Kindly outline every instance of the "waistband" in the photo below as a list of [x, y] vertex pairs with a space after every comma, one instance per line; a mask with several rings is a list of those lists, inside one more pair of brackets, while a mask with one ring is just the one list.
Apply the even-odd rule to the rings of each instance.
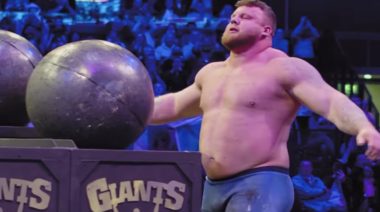
[[276, 166], [265, 166], [263, 167], [259, 167], [246, 170], [240, 172], [230, 176], [224, 178], [218, 179], [211, 179], [207, 177], [207, 181], [208, 180], [212, 182], [217, 182], [229, 180], [244, 176], [256, 173], [269, 171], [271, 172], [275, 172], [282, 173], [288, 175], [289, 175], [289, 169], [287, 168]]

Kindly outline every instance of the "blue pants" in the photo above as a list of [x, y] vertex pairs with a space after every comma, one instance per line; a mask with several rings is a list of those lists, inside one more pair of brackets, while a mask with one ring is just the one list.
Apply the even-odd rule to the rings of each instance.
[[279, 167], [262, 167], [248, 170], [223, 180], [211, 180], [206, 177], [202, 203], [202, 212], [283, 212], [287, 212], [291, 210], [294, 199], [294, 194], [293, 185], [287, 169]]

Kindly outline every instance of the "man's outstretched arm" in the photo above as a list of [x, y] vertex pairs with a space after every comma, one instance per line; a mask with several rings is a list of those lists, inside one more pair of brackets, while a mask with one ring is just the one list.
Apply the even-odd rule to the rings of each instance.
[[166, 94], [162, 96], [156, 97], [154, 101], [154, 110], [149, 122], [151, 124], [161, 124], [177, 120], [182, 118], [186, 118], [196, 116], [202, 114], [202, 111], [200, 107], [201, 89], [202, 79], [207, 66], [199, 71], [195, 78], [195, 82], [191, 85], [184, 89], [178, 92]]
[[380, 159], [380, 134], [370, 122], [364, 112], [347, 97], [327, 84], [322, 78], [316, 69], [306, 62], [302, 60], [294, 58], [290, 58], [285, 64], [286, 70], [291, 74], [289, 78], [289, 93], [312, 110], [328, 119], [332, 122], [342, 131], [348, 134], [356, 135], [358, 145], [368, 144], [368, 148], [366, 154], [371, 159]]
[[154, 110], [152, 116], [150, 120], [150, 124], [161, 124], [173, 121], [184, 118], [195, 116], [201, 114], [201, 111], [199, 107], [200, 97], [200, 88], [195, 84], [190, 85], [190, 86], [179, 92], [166, 94], [162, 96], [156, 97], [154, 101]]

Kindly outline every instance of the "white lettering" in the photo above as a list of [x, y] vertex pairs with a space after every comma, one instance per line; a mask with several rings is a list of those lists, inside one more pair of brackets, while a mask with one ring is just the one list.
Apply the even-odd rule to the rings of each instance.
[[30, 198], [29, 207], [40, 210], [44, 210], [48, 208], [50, 201], [50, 195], [42, 190], [43, 187], [44, 189], [45, 190], [51, 192], [52, 190], [52, 183], [43, 179], [37, 178], [30, 184], [30, 188], [31, 188], [33, 194], [38, 197], [40, 201], [37, 200], [37, 198], [33, 197]]
[[[167, 208], [173, 210], [177, 210], [181, 209], [183, 205], [184, 199], [183, 193], [185, 193], [186, 187], [186, 185], [180, 182], [174, 181], [170, 181], [167, 187], [167, 193], [169, 197], [173, 198], [173, 200], [168, 198], [165, 199], [165, 208]], [[182, 194], [182, 195], [176, 191], [177, 188]]]
[[[31, 208], [40, 210], [44, 210], [48, 208], [50, 201], [50, 195], [42, 190], [43, 189], [47, 191], [52, 191], [52, 183], [43, 179], [37, 178], [33, 181], [30, 181], [22, 179], [12, 178], [8, 179], [4, 178], [0, 178], [0, 200], [13, 201], [18, 203], [18, 207], [17, 212], [21, 212], [24, 211], [25, 204]], [[30, 189], [32, 196], [28, 199], [28, 189]], [[18, 195], [16, 193], [18, 190]]]
[[[99, 212], [111, 210], [115, 212], [119, 211], [117, 207], [122, 203], [127, 202], [150, 202], [154, 204], [153, 212], [159, 212], [160, 206], [175, 211], [179, 211], [182, 209], [184, 202], [184, 194], [186, 190], [186, 184], [176, 181], [171, 181], [167, 184], [162, 182], [150, 181], [144, 182], [143, 180], [123, 181], [118, 184], [114, 183], [108, 184], [106, 178], [101, 178], [90, 182], [87, 186], [87, 196], [91, 210], [95, 212]], [[134, 208], [133, 211], [139, 211], [139, 208]], [[163, 198], [166, 193], [167, 198]]]

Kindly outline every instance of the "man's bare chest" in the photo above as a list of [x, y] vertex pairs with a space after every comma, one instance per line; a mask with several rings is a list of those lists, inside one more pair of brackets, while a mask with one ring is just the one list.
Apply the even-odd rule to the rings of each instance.
[[274, 101], [278, 101], [285, 96], [285, 92], [277, 78], [267, 74], [250, 74], [242, 73], [244, 74], [217, 75], [211, 79], [211, 77], [202, 85], [201, 106], [204, 109], [219, 107], [224, 107], [228, 108], [233, 107], [257, 108], [266, 104], [268, 104]]

